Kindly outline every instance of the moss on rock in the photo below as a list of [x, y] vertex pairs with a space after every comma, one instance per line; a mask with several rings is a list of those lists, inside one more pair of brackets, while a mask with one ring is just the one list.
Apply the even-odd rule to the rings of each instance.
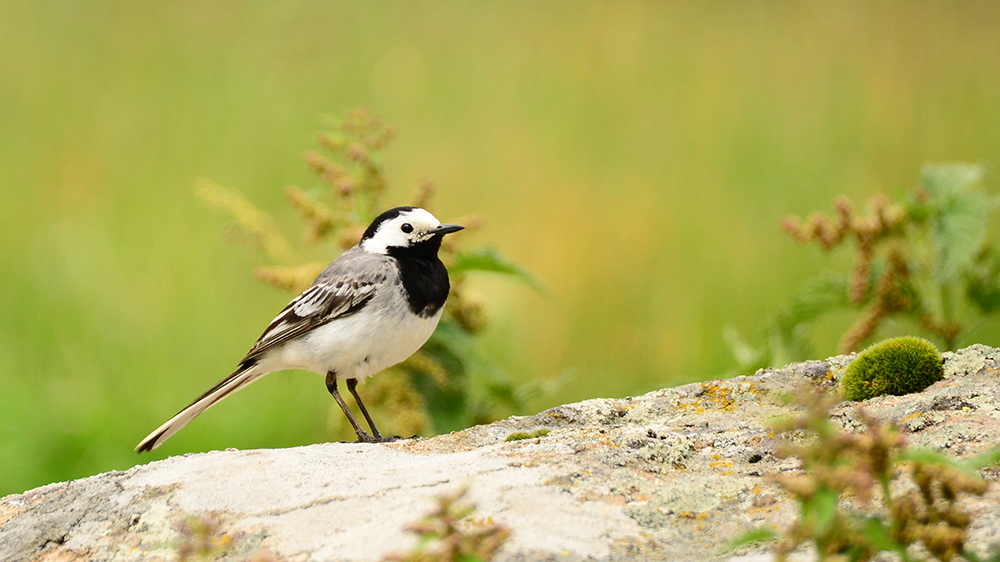
[[840, 384], [846, 399], [855, 401], [867, 399], [884, 394], [903, 395], [920, 391], [943, 378], [942, 357], [934, 345], [928, 341], [917, 337], [907, 336], [884, 340], [871, 346], [858, 355], [849, 366]]
[[521, 431], [510, 433], [505, 439], [506, 442], [518, 441], [527, 439], [544, 437], [550, 433], [550, 430], [546, 428], [542, 428], [531, 432], [525, 432]]

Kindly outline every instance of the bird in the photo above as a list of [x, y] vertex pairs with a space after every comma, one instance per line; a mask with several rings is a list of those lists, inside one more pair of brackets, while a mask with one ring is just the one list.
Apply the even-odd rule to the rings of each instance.
[[[356, 390], [358, 382], [405, 360], [427, 341], [439, 324], [450, 289], [448, 273], [438, 254], [444, 235], [465, 229], [463, 225], [443, 224], [428, 211], [418, 207], [400, 206], [386, 211], [376, 217], [364, 232], [358, 244], [345, 251], [324, 269], [310, 286], [292, 300], [273, 320], [239, 363], [235, 371], [196, 399], [138, 443], [134, 450], [139, 453], [153, 450], [211, 406], [269, 373], [289, 369], [312, 371], [324, 376], [327, 389], [347, 417], [360, 442], [373, 443], [392, 441], [396, 437], [382, 437]], [[338, 390], [340, 381], [345, 381], [372, 433], [367, 433], [360, 426]]]

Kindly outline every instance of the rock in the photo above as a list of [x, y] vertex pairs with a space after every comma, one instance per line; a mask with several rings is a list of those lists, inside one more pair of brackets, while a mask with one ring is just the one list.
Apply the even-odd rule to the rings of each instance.
[[[760, 525], [784, 526], [795, 518], [796, 506], [763, 475], [797, 468], [795, 459], [777, 459], [771, 452], [776, 438], [766, 421], [789, 411], [779, 397], [807, 385], [833, 387], [851, 357], [845, 356], [761, 371], [751, 376], [691, 384], [631, 398], [590, 400], [433, 438], [377, 445], [332, 443], [282, 450], [221, 451], [185, 455], [66, 483], [58, 483], [4, 498], [0, 504], [0, 560], [173, 561], [192, 538], [178, 530], [178, 522], [192, 516], [212, 529], [223, 560], [380, 560], [389, 552], [406, 552], [417, 539], [403, 528], [432, 509], [435, 496], [468, 485], [476, 520], [502, 523], [513, 533], [496, 557], [497, 561], [589, 560], [770, 561], [765, 545], [725, 554], [720, 548], [741, 532]], [[1000, 349], [975, 346], [945, 356], [945, 379], [916, 395], [879, 397], [861, 404], [875, 418], [894, 421], [910, 432], [909, 442], [966, 457], [994, 445], [1000, 430]], [[985, 496], [965, 502], [974, 516], [970, 544], [980, 554], [1000, 548], [1000, 493], [993, 484]], [[844, 403], [831, 414], [847, 428], [855, 427], [854, 404]], [[549, 428], [546, 436], [505, 442], [509, 433]], [[990, 468], [984, 475], [994, 483], [998, 472]]]

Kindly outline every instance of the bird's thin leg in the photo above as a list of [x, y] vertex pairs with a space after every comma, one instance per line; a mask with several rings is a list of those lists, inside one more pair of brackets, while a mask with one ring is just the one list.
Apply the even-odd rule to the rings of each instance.
[[356, 390], [358, 379], [347, 379], [347, 386], [349, 390], [354, 397], [366, 420], [372, 431], [374, 438], [378, 440], [387, 441], [392, 440], [383, 437], [375, 425], [360, 397]]
[[[331, 371], [326, 374], [326, 385], [328, 390], [337, 402], [344, 412], [356, 433], [359, 442], [380, 442], [382, 439], [373, 437], [366, 433], [359, 425], [337, 389], [336, 373]], [[364, 416], [368, 416], [367, 411]]]

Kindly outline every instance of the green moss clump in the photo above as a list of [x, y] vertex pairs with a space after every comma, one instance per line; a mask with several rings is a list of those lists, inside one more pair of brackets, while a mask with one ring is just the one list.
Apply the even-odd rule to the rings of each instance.
[[510, 442], [527, 439], [544, 437], [550, 433], [549, 429], [542, 428], [531, 432], [514, 432], [508, 435], [505, 439], [506, 442]]
[[942, 357], [934, 345], [928, 341], [917, 337], [908, 336], [888, 339], [873, 345], [865, 350], [849, 365], [840, 385], [846, 398], [853, 401], [864, 400], [885, 394], [902, 395], [921, 391], [943, 377]]

